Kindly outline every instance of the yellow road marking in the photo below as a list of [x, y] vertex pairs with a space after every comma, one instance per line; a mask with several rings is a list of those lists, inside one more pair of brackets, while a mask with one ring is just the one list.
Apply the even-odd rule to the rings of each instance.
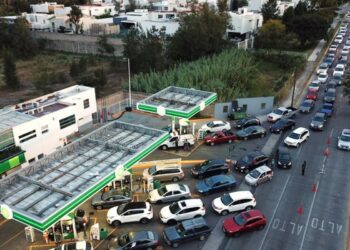
[[33, 248], [46, 247], [56, 246], [56, 244], [54, 243], [48, 243], [50, 244], [45, 244], [35, 245], [31, 245], [29, 248], [29, 250], [32, 250]]
[[0, 244], [0, 249], [4, 249], [2, 247], [4, 246], [17, 237], [21, 234], [24, 233], [22, 229], [20, 232], [19, 232], [15, 235], [6, 241], [1, 245]]
[[[101, 240], [95, 247], [94, 245], [94, 249], [96, 249], [106, 240], [105, 239]], [[117, 227], [111, 231], [108, 235], [107, 238], [114, 232], [119, 228]]]
[[8, 222], [10, 220], [4, 220], [4, 221], [0, 223], [0, 226]]

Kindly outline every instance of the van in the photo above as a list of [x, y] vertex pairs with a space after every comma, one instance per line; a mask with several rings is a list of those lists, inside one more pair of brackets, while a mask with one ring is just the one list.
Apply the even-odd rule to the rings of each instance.
[[181, 167], [181, 164], [173, 163], [169, 164], [161, 164], [153, 166], [144, 170], [143, 173], [143, 179], [147, 181], [149, 178], [153, 178], [153, 180], [178, 182], [183, 179], [184, 179], [184, 173]]

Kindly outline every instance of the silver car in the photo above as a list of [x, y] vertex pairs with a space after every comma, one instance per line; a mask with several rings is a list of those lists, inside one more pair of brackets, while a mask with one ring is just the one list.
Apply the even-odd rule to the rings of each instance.
[[341, 134], [338, 138], [338, 142], [337, 145], [338, 149], [349, 150], [350, 150], [350, 129], [343, 129], [342, 133]]
[[162, 203], [175, 201], [184, 199], [191, 198], [191, 194], [190, 190], [188, 186], [183, 184], [169, 184], [167, 185], [161, 186], [160, 188], [153, 190], [149, 192], [149, 201], [152, 203]]

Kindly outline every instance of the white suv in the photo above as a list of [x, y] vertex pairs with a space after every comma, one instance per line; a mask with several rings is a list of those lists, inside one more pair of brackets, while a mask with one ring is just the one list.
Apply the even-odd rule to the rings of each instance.
[[343, 36], [338, 34], [334, 40], [335, 43], [342, 43], [343, 39]]
[[253, 170], [245, 176], [245, 182], [250, 185], [255, 186], [256, 186], [267, 181], [269, 181], [271, 180], [273, 176], [273, 172], [270, 168], [265, 165], [263, 165]]
[[309, 138], [310, 134], [308, 129], [301, 127], [299, 127], [292, 132], [285, 138], [284, 142], [287, 146], [291, 146], [298, 147], [301, 143], [305, 141]]
[[143, 224], [147, 223], [147, 222], [153, 218], [153, 210], [151, 205], [147, 202], [131, 202], [129, 203], [123, 204], [119, 206], [109, 209], [107, 213], [107, 220], [108, 224], [115, 226], [119, 226], [120, 224], [132, 222], [140, 222]]
[[187, 200], [186, 200], [175, 202], [168, 206], [163, 207], [160, 211], [159, 216], [162, 222], [165, 223], [170, 223], [172, 224], [178, 221], [204, 216], [206, 212], [206, 210], [203, 203], [200, 199], [189, 199]]
[[256, 201], [253, 195], [250, 191], [236, 191], [238, 192], [233, 192], [225, 194], [222, 196], [217, 198], [212, 201], [212, 206], [215, 211], [221, 215], [227, 215], [228, 213], [245, 210], [249, 210], [255, 207], [256, 205]]

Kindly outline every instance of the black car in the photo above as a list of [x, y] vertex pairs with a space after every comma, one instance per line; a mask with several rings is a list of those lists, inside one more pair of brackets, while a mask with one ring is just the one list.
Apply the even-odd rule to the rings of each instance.
[[299, 108], [300, 112], [303, 113], [308, 113], [314, 108], [315, 104], [315, 102], [314, 101], [310, 99], [307, 99], [303, 101]]
[[266, 129], [261, 126], [251, 126], [249, 127], [248, 127], [236, 132], [236, 138], [240, 140], [246, 140], [254, 138], [262, 138], [266, 136]]
[[338, 86], [342, 84], [342, 76], [340, 75], [334, 75], [332, 79], [332, 81], [334, 81], [337, 85]]
[[229, 170], [229, 166], [224, 159], [212, 159], [210, 160], [205, 161], [202, 163], [194, 166], [191, 170], [192, 175], [196, 178], [203, 179], [201, 178], [205, 177], [222, 174], [226, 174]]
[[325, 102], [334, 103], [336, 99], [336, 90], [334, 89], [328, 89], [326, 93], [324, 95], [323, 101]]
[[122, 235], [118, 237], [111, 238], [109, 242], [108, 249], [109, 250], [125, 250], [129, 249], [136, 250], [150, 249], [154, 249], [159, 246], [159, 238], [157, 233], [150, 231], [140, 231], [138, 232], [129, 232]]
[[287, 168], [291, 168], [292, 166], [292, 159], [289, 150], [285, 147], [282, 146], [278, 148], [276, 152], [276, 157], [277, 167], [280, 168], [286, 169]]
[[326, 121], [326, 115], [325, 113], [317, 112], [312, 119], [311, 123], [310, 124], [310, 129], [317, 130], [324, 130], [325, 125]]
[[236, 129], [240, 129], [245, 128], [251, 126], [261, 125], [261, 123], [259, 119], [255, 117], [248, 117], [246, 118], [241, 119], [237, 121], [236, 120], [235, 127]]
[[203, 217], [198, 217], [200, 218], [196, 218], [183, 221], [175, 226], [168, 227], [164, 229], [163, 233], [164, 239], [168, 245], [173, 247], [177, 247], [186, 241], [189, 241], [194, 239], [198, 239], [202, 241], [206, 239], [210, 234], [212, 229], [208, 225]]
[[280, 119], [270, 127], [270, 132], [273, 133], [280, 133], [289, 129], [293, 129], [295, 125], [295, 121], [291, 119]]
[[110, 207], [118, 206], [121, 204], [126, 203], [131, 201], [130, 194], [130, 193], [123, 191], [115, 190], [111, 190], [111, 191], [100, 193], [93, 197], [91, 204], [95, 209], [112, 208]]
[[268, 163], [269, 159], [270, 158], [263, 153], [259, 151], [253, 151], [242, 157], [236, 162], [234, 163], [234, 167], [236, 171], [247, 173], [252, 170], [258, 167]]

